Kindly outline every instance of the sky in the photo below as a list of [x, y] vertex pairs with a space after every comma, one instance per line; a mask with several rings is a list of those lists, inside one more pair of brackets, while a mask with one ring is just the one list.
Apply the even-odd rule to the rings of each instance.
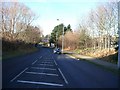
[[[100, 1], [100, 3], [105, 1], [107, 0], [83, 0], [85, 1], [77, 0], [29, 0], [31, 1], [27, 0], [21, 0], [19, 1], [23, 3], [27, 6], [37, 15], [40, 17], [36, 19], [33, 23], [33, 25], [37, 25], [41, 27], [44, 35], [50, 34], [56, 25], [63, 23], [66, 27], [69, 23], [74, 31], [77, 27], [80, 21], [81, 20], [83, 19], [84, 20], [90, 11], [91, 9], [95, 9], [99, 4]], [[59, 21], [56, 20], [59, 19]]]

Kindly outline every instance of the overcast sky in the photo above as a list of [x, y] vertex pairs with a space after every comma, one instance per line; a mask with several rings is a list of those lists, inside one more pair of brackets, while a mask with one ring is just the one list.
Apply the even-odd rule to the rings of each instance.
[[[22, 2], [31, 9], [38, 15], [39, 15], [39, 18], [38, 19], [34, 21], [34, 25], [40, 25], [43, 31], [44, 36], [45, 35], [50, 34], [54, 27], [59, 24], [62, 23], [66, 26], [69, 24], [71, 24], [72, 29], [75, 30], [81, 19], [86, 18], [86, 17], [91, 9], [95, 9], [99, 4], [105, 1], [108, 1], [106, 0], [31, 0], [33, 1], [25, 0], [20, 0], [20, 2]], [[56, 20], [59, 19], [59, 21]]]

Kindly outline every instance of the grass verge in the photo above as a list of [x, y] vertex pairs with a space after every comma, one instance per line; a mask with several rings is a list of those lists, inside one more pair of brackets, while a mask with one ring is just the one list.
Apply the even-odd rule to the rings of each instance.
[[38, 49], [34, 47], [30, 49], [23, 49], [12, 51], [11, 51], [4, 53], [3, 57], [2, 55], [2, 60], [4, 60], [15, 57], [21, 56], [27, 54], [29, 54], [38, 50]]

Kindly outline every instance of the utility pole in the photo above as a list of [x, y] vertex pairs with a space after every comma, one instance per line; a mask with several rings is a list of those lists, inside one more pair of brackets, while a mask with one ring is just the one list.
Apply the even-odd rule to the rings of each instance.
[[[58, 37], [58, 32], [56, 32], [56, 47], [57, 49], [57, 45]], [[58, 29], [59, 31], [59, 23], [57, 27]], [[59, 19], [56, 20], [59, 22]]]
[[57, 45], [58, 37], [58, 33], [56, 31], [56, 47], [57, 49]]

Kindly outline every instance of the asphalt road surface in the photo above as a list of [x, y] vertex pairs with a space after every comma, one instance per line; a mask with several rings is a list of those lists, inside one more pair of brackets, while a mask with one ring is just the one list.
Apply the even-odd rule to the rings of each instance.
[[119, 81], [119, 77], [116, 75], [99, 67], [95, 66], [95, 65], [88, 62], [87, 61], [79, 60], [74, 59], [62, 54], [61, 55], [55, 54], [53, 54], [53, 49], [49, 48], [41, 47], [39, 47], [39, 51], [36, 52], [28, 55], [25, 55], [21, 57], [17, 57], [12, 59], [6, 60], [3, 62], [2, 63], [2, 86], [3, 90], [5, 88], [118, 88]]

